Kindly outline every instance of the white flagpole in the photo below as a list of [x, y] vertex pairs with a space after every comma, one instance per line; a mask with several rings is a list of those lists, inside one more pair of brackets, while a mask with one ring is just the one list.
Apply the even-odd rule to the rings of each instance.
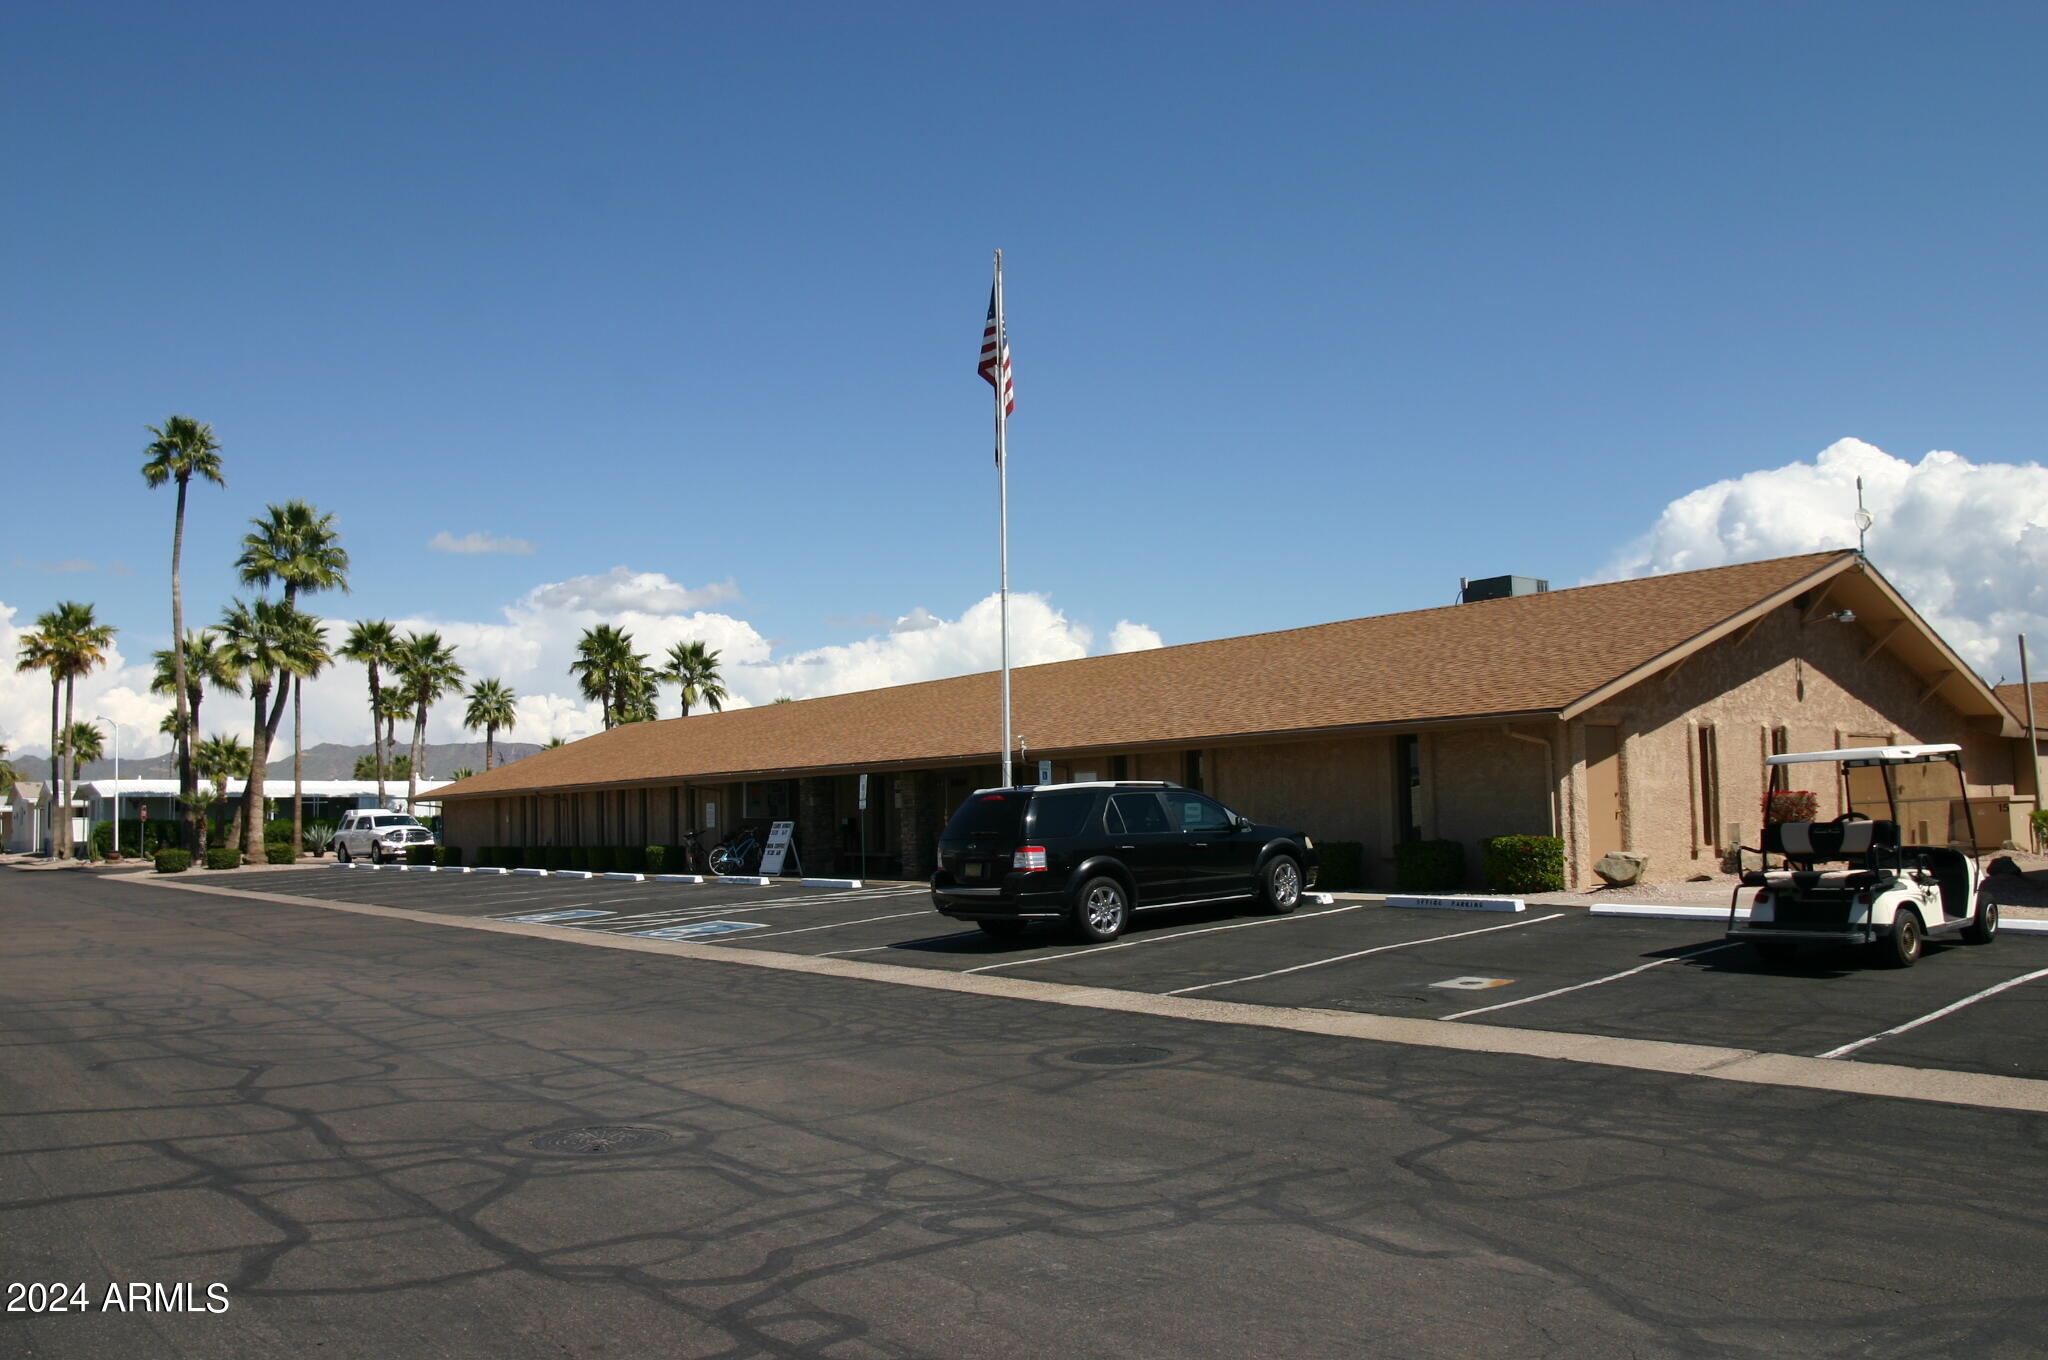
[[1006, 362], [1008, 346], [1003, 302], [1002, 253], [999, 248], [994, 254], [994, 286], [996, 325], [996, 367], [994, 387], [996, 458], [999, 476], [999, 520], [1002, 740], [1001, 787], [1010, 787], [1013, 781], [1010, 646], [1008, 601], [1006, 414], [1008, 375]]

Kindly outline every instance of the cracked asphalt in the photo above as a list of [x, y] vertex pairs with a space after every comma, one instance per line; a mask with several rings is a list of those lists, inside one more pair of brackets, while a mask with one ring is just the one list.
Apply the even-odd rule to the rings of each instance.
[[[0, 1254], [8, 1283], [186, 1282], [227, 1285], [226, 1312], [0, 1312], [7, 1356], [908, 1356], [2037, 1356], [2048, 1352], [2040, 1263], [2048, 1187], [2042, 1114], [1783, 1087], [954, 993], [109, 882], [87, 873], [0, 873]], [[651, 1148], [606, 1154], [543, 1153], [534, 1136], [589, 1126], [632, 1126], [668, 1135]], [[1075, 1059], [1125, 1044], [1160, 1050], [1124, 1066]]]

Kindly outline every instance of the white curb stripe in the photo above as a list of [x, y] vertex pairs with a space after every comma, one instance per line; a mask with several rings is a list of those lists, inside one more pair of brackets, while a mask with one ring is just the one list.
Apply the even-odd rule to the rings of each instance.
[[653, 876], [653, 881], [665, 883], [703, 884], [706, 880], [702, 875], [680, 874], [659, 874]]
[[1389, 907], [1508, 912], [1520, 913], [1528, 909], [1523, 899], [1487, 897], [1455, 897], [1396, 895], [1384, 898], [1384, 905]]
[[762, 876], [722, 875], [716, 880], [721, 883], [754, 886], [766, 886], [770, 884], [772, 879]]
[[549, 872], [543, 869], [522, 867], [511, 869], [511, 874], [526, 876], [545, 877]]
[[645, 881], [645, 875], [634, 872], [608, 872], [601, 875], [604, 879], [623, 881], [641, 882]]
[[863, 881], [859, 879], [831, 878], [803, 878], [799, 880], [799, 885], [847, 888], [861, 888], [865, 886]]

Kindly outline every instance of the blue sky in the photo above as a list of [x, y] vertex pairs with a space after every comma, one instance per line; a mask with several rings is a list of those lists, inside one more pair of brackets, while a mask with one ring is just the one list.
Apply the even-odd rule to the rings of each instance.
[[[230, 485], [195, 491], [187, 538], [187, 609], [204, 621], [231, 595], [235, 538], [265, 503], [296, 494], [335, 514], [354, 558], [354, 597], [320, 602], [336, 618], [391, 616], [474, 638], [473, 669], [568, 696], [554, 635], [639, 589], [649, 637], [705, 633], [746, 666], [752, 700], [984, 664], [970, 614], [996, 582], [989, 390], [973, 376], [992, 247], [1004, 247], [1019, 403], [1012, 429], [1012, 587], [1044, 597], [1045, 657], [1158, 638], [1168, 644], [1450, 602], [1460, 575], [1534, 574], [1555, 582], [1852, 540], [1851, 501], [1811, 506], [1777, 536], [1719, 525], [1704, 542], [1636, 551], [1689, 493], [1796, 464], [1851, 436], [1914, 466], [1929, 449], [2020, 474], [2040, 459], [2044, 113], [2035, 70], [2048, 23], [2040, 6], [1502, 4], [1168, 7], [261, 6], [43, 6], [8, 19], [11, 208], [0, 371], [11, 419], [10, 536], [0, 600], [17, 628], [60, 598], [90, 599], [119, 628], [126, 662], [166, 643], [170, 497], [139, 480], [143, 427], [178, 411], [215, 426]], [[1872, 555], [1910, 590], [1943, 554], [1882, 537]], [[34, 687], [0, 703], [0, 740], [38, 746]], [[2016, 547], [2048, 519], [2048, 489], [2022, 475]], [[2032, 587], [1952, 625], [1998, 636]], [[345, 741], [356, 681], [336, 674], [325, 737]], [[517, 541], [530, 552], [439, 553], [436, 536]], [[533, 733], [574, 728], [567, 702], [532, 713]], [[891, 639], [944, 633], [914, 655]]]

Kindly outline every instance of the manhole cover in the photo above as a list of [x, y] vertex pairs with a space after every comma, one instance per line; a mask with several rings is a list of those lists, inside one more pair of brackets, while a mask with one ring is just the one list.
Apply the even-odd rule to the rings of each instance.
[[1172, 1051], [1164, 1048], [1142, 1045], [1114, 1045], [1088, 1048], [1067, 1055], [1069, 1061], [1091, 1065], [1130, 1065], [1156, 1062], [1172, 1057]]
[[669, 1141], [671, 1135], [656, 1129], [630, 1126], [591, 1126], [540, 1134], [529, 1140], [529, 1147], [545, 1152], [593, 1155], [633, 1151], [653, 1146]]

